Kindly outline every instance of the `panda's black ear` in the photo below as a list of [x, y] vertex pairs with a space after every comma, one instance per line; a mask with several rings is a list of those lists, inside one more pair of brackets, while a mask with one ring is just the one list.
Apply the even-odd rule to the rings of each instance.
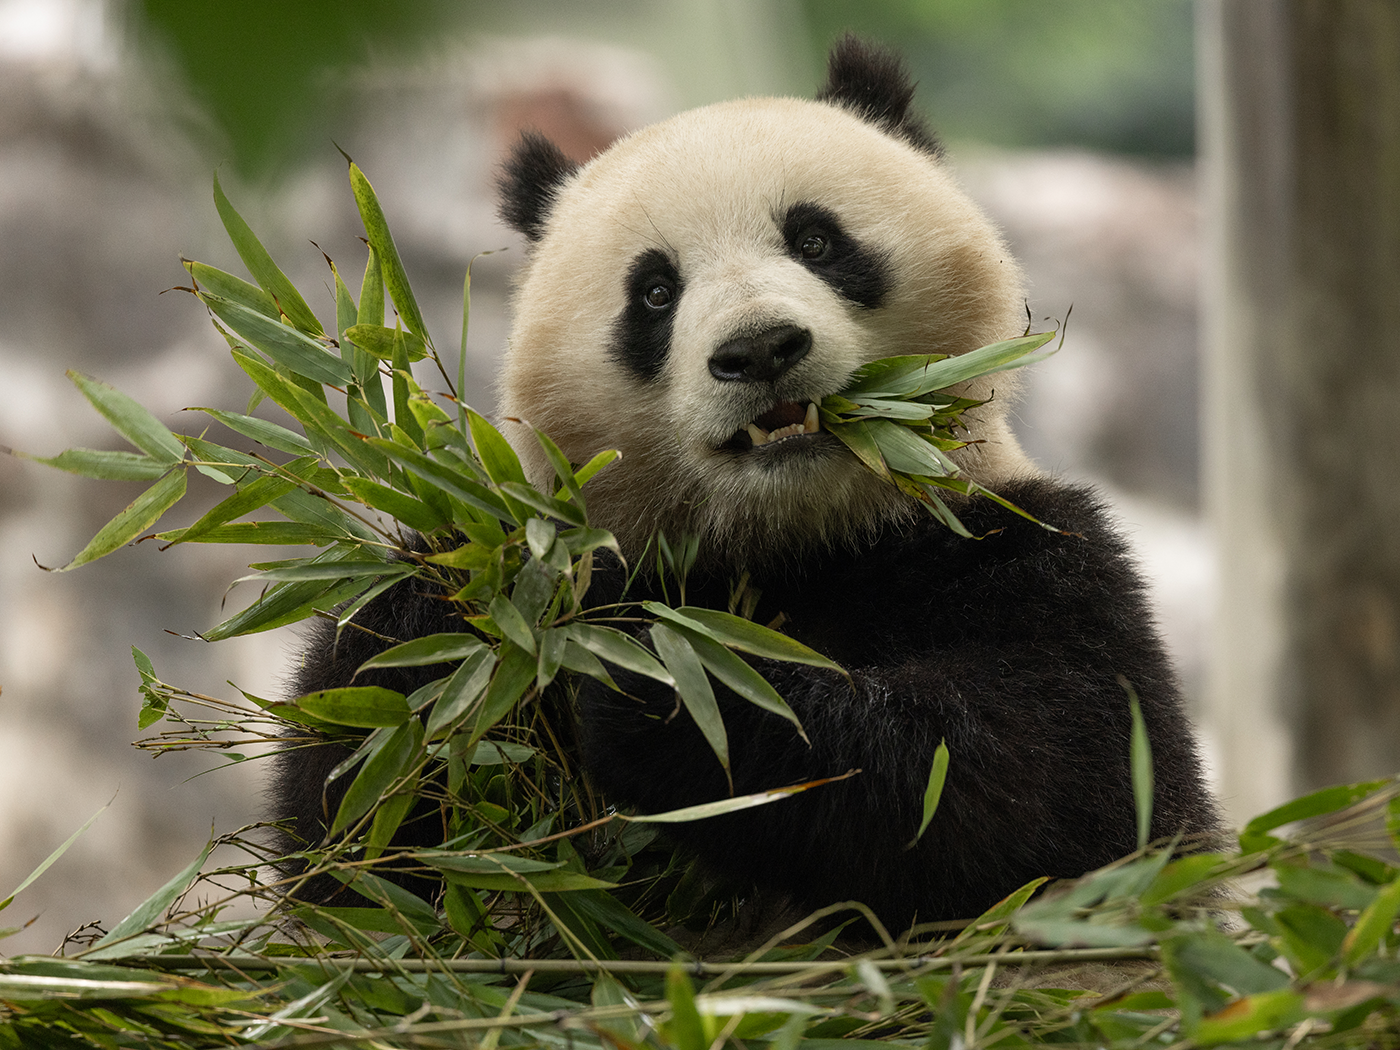
[[498, 181], [500, 200], [499, 212], [502, 219], [532, 242], [542, 237], [560, 185], [578, 169], [579, 165], [570, 159], [553, 143], [537, 132], [525, 131], [503, 166]]
[[942, 157], [943, 147], [921, 118], [909, 109], [915, 89], [902, 58], [890, 50], [848, 34], [835, 43], [829, 54], [827, 82], [816, 96], [816, 100], [843, 106], [870, 123], [936, 157]]

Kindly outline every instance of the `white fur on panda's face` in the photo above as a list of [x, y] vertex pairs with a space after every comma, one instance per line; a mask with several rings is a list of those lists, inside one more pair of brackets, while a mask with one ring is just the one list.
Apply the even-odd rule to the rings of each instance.
[[[861, 363], [898, 353], [960, 353], [1019, 331], [1020, 275], [992, 228], [934, 159], [834, 106], [797, 100], [765, 98], [698, 109], [632, 135], [589, 163], [562, 187], [519, 286], [503, 387], [503, 414], [527, 420], [550, 435], [576, 463], [605, 448], [620, 448], [624, 459], [590, 484], [590, 515], [635, 552], [654, 530], [699, 532], [712, 552], [734, 554], [841, 541], [909, 510], [907, 499], [871, 474], [829, 433], [801, 434], [755, 448], [748, 424], [770, 431], [801, 418], [803, 408], [844, 387]], [[968, 469], [983, 481], [1024, 468], [1025, 461], [1005, 428], [1003, 398], [986, 407]], [[531, 438], [513, 434], [537, 485], [553, 476]]]

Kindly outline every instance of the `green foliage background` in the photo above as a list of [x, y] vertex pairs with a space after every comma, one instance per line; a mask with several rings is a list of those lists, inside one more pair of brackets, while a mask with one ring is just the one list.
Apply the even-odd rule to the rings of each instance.
[[[813, 79], [743, 87], [810, 94], [833, 38], [850, 29], [900, 48], [919, 80], [920, 102], [941, 134], [1013, 147], [1076, 146], [1143, 155], [1186, 156], [1194, 151], [1194, 79], [1191, 0], [802, 0], [793, 5], [773, 5], [774, 18], [796, 60], [782, 68], [809, 70]], [[276, 175], [323, 150], [346, 115], [343, 73], [371, 64], [404, 62], [471, 34], [531, 35], [567, 32], [622, 42], [653, 52], [675, 77], [699, 76], [671, 58], [689, 43], [672, 38], [674, 25], [634, 0], [590, 0], [585, 11], [569, 0], [495, 4], [472, 0], [296, 0], [244, 0], [194, 4], [171, 0], [131, 0], [127, 22], [137, 46], [170, 62], [208, 114], [221, 139], [211, 145], [219, 160], [230, 159], [244, 176]], [[714, 101], [734, 87], [717, 80], [677, 85], [686, 102]], [[729, 33], [750, 32], [742, 19], [730, 19]]]

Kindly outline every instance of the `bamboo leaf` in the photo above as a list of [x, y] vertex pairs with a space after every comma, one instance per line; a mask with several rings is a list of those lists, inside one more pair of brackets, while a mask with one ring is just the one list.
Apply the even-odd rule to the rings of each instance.
[[367, 443], [381, 451], [392, 461], [441, 489], [451, 496], [513, 525], [519, 524], [514, 513], [498, 495], [472, 478], [439, 459], [431, 457], [417, 449], [411, 449], [392, 441], [371, 437]]
[[402, 693], [376, 686], [353, 686], [319, 691], [294, 698], [294, 706], [324, 722], [359, 728], [397, 727], [409, 720], [411, 713], [405, 697]]
[[463, 660], [487, 649], [484, 643], [474, 635], [455, 633], [439, 633], [421, 637], [389, 648], [361, 664], [356, 674], [375, 668], [415, 666], [425, 666]]
[[583, 486], [600, 471], [611, 464], [621, 459], [621, 452], [617, 450], [606, 450], [596, 454], [574, 474], [579, 486]]
[[422, 449], [425, 445], [423, 432], [409, 406], [411, 395], [418, 389], [413, 380], [406, 342], [401, 327], [391, 357], [391, 389], [394, 406], [394, 423], [406, 436], [413, 447]]
[[[998, 937], [1007, 929], [1005, 922], [1028, 901], [1035, 892], [1050, 879], [1046, 875], [1032, 880], [1007, 896], [984, 912], [955, 938], [955, 942], [963, 941], [977, 935]], [[994, 923], [1001, 923], [996, 926], [990, 926]]]
[[[369, 251], [359, 299], [357, 323], [383, 327], [384, 315], [384, 292], [382, 268], [377, 255], [371, 247]], [[379, 419], [387, 419], [388, 413], [378, 359], [356, 347], [355, 362], [355, 373], [367, 406]]]
[[342, 630], [354, 621], [361, 610], [390, 588], [397, 586], [404, 577], [392, 575], [377, 578], [370, 586], [351, 601], [336, 608], [335, 615], [337, 630]]
[[154, 459], [141, 453], [74, 448], [62, 452], [54, 457], [40, 457], [17, 453], [38, 463], [83, 476], [103, 480], [155, 480], [171, 469], [171, 462]]
[[[499, 483], [498, 487], [503, 496], [520, 504], [541, 515], [556, 518], [565, 523], [577, 527], [586, 527], [587, 521], [584, 512], [578, 505], [543, 495], [537, 489], [527, 484], [507, 481]], [[517, 517], [529, 521], [530, 517], [525, 513], [517, 512]]]
[[[344, 532], [306, 523], [281, 521], [258, 521], [229, 524], [217, 527], [199, 537], [197, 542], [206, 543], [262, 544], [275, 545], [311, 545], [322, 546], [344, 538]], [[156, 534], [161, 541], [173, 543], [182, 541], [187, 530], [179, 529]]]
[[1138, 698], [1132, 686], [1121, 679], [1127, 690], [1131, 717], [1130, 761], [1137, 823], [1137, 849], [1144, 849], [1150, 838], [1154, 793], [1154, 777], [1151, 747]]
[[475, 744], [516, 706], [536, 679], [537, 661], [535, 654], [506, 641], [501, 648], [495, 671], [475, 715], [467, 742], [468, 746]]
[[[410, 718], [397, 726], [374, 752], [366, 758], [360, 771], [347, 789], [332, 823], [330, 834], [334, 835], [356, 821], [371, 809], [394, 782], [409, 773], [416, 761], [423, 740], [423, 725], [417, 718]], [[414, 798], [406, 796], [411, 804]], [[393, 694], [403, 700], [401, 694]]]
[[355, 348], [346, 337], [346, 332], [357, 324], [358, 309], [353, 297], [338, 271], [335, 263], [327, 255], [325, 260], [333, 273], [336, 310], [336, 325], [337, 337], [340, 343], [341, 357], [354, 368]]
[[711, 1041], [707, 1034], [696, 1004], [693, 987], [681, 964], [678, 960], [668, 970], [665, 984], [666, 996], [671, 1008], [671, 1017], [664, 1030], [666, 1041], [672, 1044], [679, 1050], [707, 1050]]
[[1290, 979], [1286, 973], [1257, 958], [1218, 931], [1208, 930], [1188, 934], [1170, 939], [1163, 944], [1164, 956], [1174, 974], [1186, 967], [1198, 978], [1204, 977], [1245, 995], [1277, 990], [1288, 985]]
[[569, 642], [567, 634], [558, 628], [542, 630], [539, 637], [537, 676], [536, 684], [537, 690], [542, 691], [554, 680], [563, 664], [566, 648]]
[[180, 462], [184, 454], [184, 446], [176, 436], [148, 410], [131, 398], [107, 384], [74, 370], [68, 370], [67, 376], [94, 407], [129, 442], [152, 458], [169, 466]]
[[335, 531], [341, 538], [378, 545], [380, 539], [366, 526], [352, 518], [325, 498], [297, 488], [270, 502], [272, 506], [291, 520]]
[[616, 888], [616, 884], [573, 871], [562, 870], [532, 875], [514, 874], [503, 872], [495, 874], [448, 871], [443, 873], [449, 882], [473, 888], [496, 891], [541, 892], [599, 891]]
[[673, 686], [675, 681], [670, 672], [657, 660], [655, 656], [631, 636], [619, 630], [601, 625], [574, 623], [563, 628], [571, 641], [598, 657], [626, 670], [635, 672]]
[[427, 734], [429, 739], [437, 739], [475, 705], [489, 684], [497, 663], [497, 653], [483, 645], [478, 651], [465, 657], [444, 684], [440, 695], [429, 716]]
[[522, 649], [534, 655], [537, 650], [532, 627], [522, 616], [518, 608], [504, 595], [497, 595], [489, 604], [489, 612], [492, 619], [500, 629], [503, 635]]
[[252, 480], [200, 517], [197, 521], [182, 532], [178, 542], [190, 542], [199, 540], [219, 526], [260, 508], [295, 488], [295, 480], [273, 475], [263, 475]]
[[302, 436], [282, 426], [254, 417], [206, 407], [201, 407], [193, 410], [204, 412], [238, 433], [270, 448], [296, 456], [316, 455], [316, 451]]
[[110, 807], [109, 803], [100, 808], [82, 825], [44, 859], [7, 897], [0, 901], [0, 912], [7, 908], [19, 893], [23, 891], [38, 878], [69, 849], [78, 838]]
[[207, 292], [199, 292], [198, 297], [227, 327], [272, 359], [292, 371], [316, 382], [334, 386], [345, 386], [354, 379], [351, 367], [330, 352], [327, 346], [294, 327], [266, 317], [242, 305]]
[[409, 361], [418, 361], [428, 356], [429, 351], [424, 339], [410, 331], [406, 332], [386, 327], [381, 324], [356, 324], [346, 329], [345, 333], [355, 346], [381, 360], [392, 361], [396, 339], [402, 339]]
[[620, 556], [620, 549], [616, 540], [612, 533], [606, 530], [593, 528], [577, 528], [565, 530], [558, 535], [564, 543], [570, 555], [576, 557], [591, 551], [604, 547], [611, 549]]
[[404, 493], [363, 477], [347, 476], [342, 479], [345, 486], [366, 506], [389, 515], [397, 521], [425, 534], [433, 532], [447, 525], [451, 522], [426, 503]]
[[935, 407], [921, 402], [901, 401], [872, 398], [862, 398], [854, 401], [848, 415], [855, 417], [870, 417], [885, 418], [897, 421], [927, 421], [935, 412]]
[[201, 635], [206, 641], [216, 641], [231, 637], [262, 632], [302, 620], [318, 610], [324, 611], [360, 593], [365, 587], [364, 580], [354, 580], [342, 585], [328, 585], [323, 581], [281, 584], [271, 589], [252, 604]]
[[858, 370], [853, 381], [841, 393], [849, 399], [855, 394], [908, 398], [943, 389], [978, 376], [991, 374], [1043, 360], [1049, 353], [1027, 361], [1027, 356], [1054, 338], [1055, 332], [1038, 333], [999, 342], [956, 356], [934, 355], [912, 355], [877, 361]]
[[1302, 993], [1291, 989], [1283, 988], [1250, 995], [1232, 1002], [1218, 1012], [1202, 1018], [1191, 1030], [1192, 1043], [1199, 1046], [1211, 1046], [1228, 1043], [1238, 1046], [1255, 1042], [1254, 1037], [1273, 1031], [1288, 1029], [1304, 1017], [1304, 998]]
[[554, 524], [539, 518], [530, 518], [525, 524], [527, 545], [533, 557], [538, 558], [544, 558], [554, 543], [557, 533]]
[[1321, 816], [1343, 809], [1391, 783], [1389, 778], [1326, 788], [1286, 803], [1249, 821], [1240, 835], [1241, 849], [1246, 852], [1267, 849], [1280, 840], [1265, 833], [1295, 821]]
[[867, 422], [870, 433], [879, 449], [883, 461], [891, 471], [910, 475], [935, 477], [957, 475], [957, 468], [943, 453], [906, 427], [885, 419], [872, 419]]
[[949, 750], [946, 744], [946, 740], [942, 740], [935, 752], [923, 800], [921, 822], [914, 838], [907, 844], [906, 849], [912, 848], [924, 834], [937, 810], [943, 789], [949, 764]]
[[416, 853], [416, 859], [441, 871], [463, 874], [535, 874], [561, 869], [563, 861], [547, 861], [506, 853], [463, 853], [424, 850]]
[[[212, 840], [206, 845], [197, 858], [138, 906], [94, 945], [94, 949], [83, 953], [84, 958], [94, 959], [106, 956], [124, 954], [127, 949], [118, 943], [154, 925], [160, 917], [187, 889], [212, 851], [215, 844]], [[103, 951], [105, 947], [113, 950]]]
[[371, 244], [369, 251], [361, 287], [358, 305], [357, 324], [383, 326], [385, 307], [383, 271], [378, 255]]
[[825, 424], [826, 429], [844, 443], [867, 468], [883, 479], [890, 480], [889, 470], [867, 423], [863, 421], [843, 422], [839, 423], [828, 420]]
[[638, 916], [614, 896], [603, 892], [580, 892], [570, 900], [574, 908], [598, 924], [612, 930], [659, 957], [672, 959], [683, 950], [675, 941]]
[[1374, 900], [1362, 911], [1352, 929], [1346, 934], [1341, 947], [1344, 962], [1351, 967], [1357, 966], [1377, 949], [1381, 941], [1394, 927], [1397, 914], [1400, 914], [1400, 879], [1396, 879], [1381, 889]]
[[251, 275], [280, 308], [280, 312], [298, 328], [315, 336], [323, 335], [323, 329], [314, 314], [291, 282], [275, 263], [250, 228], [229, 201], [223, 192], [216, 173], [214, 180], [214, 194], [215, 204], [226, 231]]
[[654, 616], [706, 634], [723, 644], [757, 656], [829, 669], [845, 674], [840, 665], [788, 636], [738, 616], [717, 610], [687, 606], [674, 610], [655, 602], [645, 602], [642, 607]]
[[[617, 686], [603, 665], [594, 654], [570, 638], [566, 643], [562, 658], [562, 668], [594, 678], [615, 691], [619, 691]], [[565, 627], [565, 634], [569, 633]]]
[[[232, 355], [237, 363], [272, 400], [301, 422], [308, 432], [330, 441], [349, 462], [365, 472], [382, 477], [389, 474], [388, 461], [379, 451], [349, 429], [339, 415], [324, 403], [295, 384], [284, 380], [259, 360], [235, 350]], [[327, 360], [340, 362], [338, 358], [325, 355]]]
[[349, 176], [352, 189], [370, 245], [381, 264], [384, 282], [396, 308], [408, 330], [431, 344], [422, 316], [412, 292], [399, 254], [390, 231], [383, 211], [372, 186], [359, 167], [351, 161], [349, 168]]
[[719, 708], [703, 664], [694, 649], [683, 635], [660, 622], [651, 627], [651, 638], [664, 664], [675, 680], [682, 701], [729, 777], [729, 756], [727, 735]]
[[413, 575], [417, 569], [412, 563], [390, 562], [375, 558], [354, 557], [328, 561], [305, 560], [286, 565], [282, 565], [239, 578], [235, 582], [263, 581], [292, 582], [324, 581], [333, 582], [383, 577], [399, 577]]
[[802, 740], [810, 743], [798, 717], [767, 680], [755, 669], [712, 637], [676, 624], [674, 628], [686, 638], [708, 671], [743, 699], [792, 723]]
[[275, 301], [263, 289], [236, 276], [206, 264], [186, 259], [181, 261], [191, 275], [196, 286], [249, 308], [275, 320], [280, 317], [280, 311]]
[[550, 462], [566, 494], [566, 498], [570, 499], [582, 509], [585, 505], [581, 486], [568, 459], [553, 441], [541, 431], [527, 423], [533, 435]]
[[134, 540], [152, 527], [166, 511], [181, 499], [186, 491], [186, 475], [183, 469], [173, 469], [143, 493], [99, 530], [90, 542], [69, 563], [54, 571], [67, 571], [102, 557]]
[[510, 481], [522, 485], [528, 485], [522, 466], [514, 450], [496, 428], [477, 412], [468, 408], [467, 412], [472, 440], [482, 465], [493, 482], [499, 485]]

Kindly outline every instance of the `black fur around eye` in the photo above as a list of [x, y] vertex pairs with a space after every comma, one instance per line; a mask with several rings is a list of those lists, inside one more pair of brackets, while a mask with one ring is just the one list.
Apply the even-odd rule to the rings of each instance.
[[888, 253], [866, 245], [848, 235], [836, 215], [827, 208], [812, 202], [800, 202], [789, 207], [780, 224], [784, 242], [792, 256], [844, 298], [860, 307], [871, 309], [881, 306], [890, 288]]
[[625, 308], [614, 320], [610, 355], [639, 380], [652, 381], [660, 375], [670, 348], [675, 310], [684, 290], [678, 266], [666, 253], [658, 249], [648, 249], [634, 259], [625, 279]]

